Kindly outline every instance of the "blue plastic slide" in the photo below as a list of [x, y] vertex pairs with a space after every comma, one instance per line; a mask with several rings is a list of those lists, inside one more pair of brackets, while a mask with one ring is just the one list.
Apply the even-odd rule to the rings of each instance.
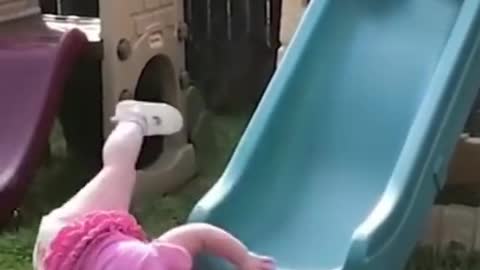
[[[480, 0], [314, 0], [310, 4], [295, 36], [222, 177], [197, 205], [190, 216], [190, 222], [209, 222], [231, 231], [255, 251], [274, 256], [280, 269], [328, 270], [333, 269], [364, 270], [398, 270], [403, 268], [414, 246], [437, 193], [444, 183], [448, 163], [480, 83]], [[224, 269], [229, 267], [225, 262], [209, 257], [199, 258], [200, 269]]]

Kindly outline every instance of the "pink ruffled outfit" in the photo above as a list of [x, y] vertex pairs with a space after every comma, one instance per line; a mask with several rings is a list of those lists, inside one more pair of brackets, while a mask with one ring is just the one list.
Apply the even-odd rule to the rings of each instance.
[[45, 251], [38, 254], [38, 268], [46, 270], [81, 270], [85, 269], [94, 270], [98, 269], [107, 270], [137, 269], [148, 270], [159, 270], [161, 266], [165, 268], [176, 265], [173, 269], [191, 270], [192, 258], [188, 251], [180, 246], [156, 240], [148, 243], [145, 234], [134, 218], [126, 212], [116, 211], [101, 211], [88, 214], [61, 228], [50, 243], [44, 243], [38, 249]]
[[82, 255], [89, 249], [98, 249], [97, 246], [104, 246], [106, 238], [111, 242], [115, 242], [115, 238], [122, 240], [127, 237], [139, 241], [145, 241], [146, 237], [142, 230], [133, 217], [131, 217], [128, 213], [116, 212], [94, 212], [82, 217], [61, 229], [50, 245], [48, 252], [45, 255], [43, 262], [47, 270], [74, 269], [77, 264], [81, 264]]

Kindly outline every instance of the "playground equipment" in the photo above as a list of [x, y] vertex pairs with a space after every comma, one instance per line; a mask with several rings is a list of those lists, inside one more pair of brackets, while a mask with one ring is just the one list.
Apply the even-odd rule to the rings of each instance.
[[[343, 269], [347, 270], [402, 269], [422, 230], [438, 192], [444, 184], [449, 161], [476, 95], [480, 80], [477, 74], [480, 63], [479, 41], [480, 33], [480, 0], [464, 1], [383, 1], [325, 0], [310, 3], [252, 119], [223, 175], [216, 184], [198, 203], [190, 215], [190, 222], [209, 222], [231, 231], [256, 251], [274, 256], [278, 261], [280, 269]], [[227, 269], [227, 264], [206, 256], [199, 259], [199, 269]]]
[[[2, 104], [0, 110], [4, 124], [0, 137], [0, 206], [0, 222], [4, 222], [20, 202], [41, 156], [48, 144], [48, 138], [56, 113], [60, 111], [68, 132], [76, 134], [76, 139], [83, 138], [88, 141], [91, 131], [81, 129], [85, 122], [98, 122], [103, 119], [98, 126], [103, 129], [94, 131], [104, 138], [112, 129], [110, 118], [113, 114], [115, 105], [119, 100], [132, 98], [149, 101], [165, 101], [179, 109], [183, 114], [187, 115], [188, 102], [195, 93], [186, 85], [180, 86], [179, 78], [185, 70], [183, 7], [182, 1], [167, 0], [159, 1], [135, 1], [101, 0], [99, 6], [100, 18], [90, 18], [50, 15], [41, 16], [38, 1], [12, 0], [0, 1], [0, 87]], [[195, 151], [188, 134], [197, 123], [188, 122], [189, 128], [177, 134], [166, 137], [156, 137], [146, 141], [139, 166], [144, 190], [166, 191], [179, 185], [195, 174]], [[100, 89], [87, 83], [94, 82], [95, 78], [82, 85], [83, 89], [76, 85], [86, 76], [76, 73], [79, 65], [85, 70], [93, 70], [99, 78]], [[89, 93], [89, 86], [98, 91], [94, 93], [97, 98], [86, 101], [79, 95]], [[72, 86], [74, 93], [63, 93], [64, 86]], [[67, 104], [60, 110], [60, 102], [63, 95]], [[77, 129], [71, 129], [72, 122], [76, 122]], [[98, 138], [97, 145], [101, 145], [102, 138]], [[72, 107], [78, 111], [72, 116]]]
[[[104, 53], [102, 63], [104, 134], [111, 132], [112, 125], [110, 118], [119, 99], [124, 95], [141, 100], [158, 101], [164, 101], [180, 109], [181, 113], [186, 114], [186, 97], [179, 84], [180, 74], [185, 71], [184, 65], [185, 61], [183, 48], [185, 39], [182, 35], [185, 28], [182, 1], [167, 0], [159, 1], [126, 1], [120, 2], [116, 0], [107, 1], [101, 0], [99, 5], [101, 26], [101, 35]], [[147, 180], [146, 184], [163, 185], [163, 190], [167, 190], [192, 176], [195, 169], [195, 156], [193, 146], [188, 140], [186, 130], [182, 133], [162, 138], [153, 138], [164, 142], [146, 142], [146, 147], [159, 147], [147, 168], [140, 171], [140, 177]], [[141, 91], [142, 83], [148, 84]], [[151, 78], [142, 80], [142, 76]]]
[[[263, 0], [225, 1], [215, 4], [210, 1], [184, 0], [144, 0], [119, 2], [112, 0], [0, 0], [0, 98], [3, 102], [0, 111], [7, 124], [0, 135], [0, 206], [0, 225], [5, 222], [22, 199], [43, 151], [47, 149], [48, 137], [55, 115], [59, 116], [69, 151], [94, 165], [100, 164], [102, 142], [113, 127], [109, 119], [117, 102], [124, 99], [167, 102], [179, 109], [186, 118], [186, 129], [172, 136], [148, 138], [143, 146], [138, 165], [142, 185], [140, 191], [165, 192], [183, 183], [195, 173], [196, 168], [194, 142], [205, 115], [204, 95], [212, 108], [226, 107], [238, 100], [258, 99], [271, 75], [278, 45], [279, 0]], [[191, 87], [189, 71], [192, 79], [207, 94], [201, 95], [196, 87]], [[258, 70], [250, 69], [254, 62]], [[219, 62], [211, 62], [215, 59], [223, 59]], [[232, 95], [235, 91], [244, 93]]]
[[[3, 20], [15, 18], [9, 14], [13, 13], [24, 19], [13, 22], [4, 22], [0, 24], [0, 111], [3, 124], [0, 134], [0, 222], [4, 222], [19, 203], [37, 166], [39, 158], [45, 151], [54, 117], [60, 101], [61, 93], [61, 85], [75, 62], [85, 49], [88, 43], [86, 37], [80, 31], [76, 30], [63, 33], [49, 29], [36, 15], [29, 15], [37, 9], [32, 8], [31, 2], [23, 1], [2, 1], [0, 5], [0, 16]], [[23, 4], [16, 7], [15, 2]]]
[[[471, 204], [475, 197], [470, 193], [465, 195], [460, 205], [458, 201], [454, 204], [448, 199], [445, 203], [443, 197], [451, 197], [447, 194], [441, 194], [439, 204], [434, 206], [424, 230], [424, 234], [420, 239], [420, 245], [426, 245], [443, 249], [447, 248], [452, 242], [463, 246], [468, 250], [480, 251], [480, 244], [477, 240], [480, 233], [480, 208], [475, 204]], [[464, 134], [461, 135], [456, 147], [455, 153], [450, 161], [450, 166], [448, 172], [448, 182], [456, 191], [468, 189], [473, 193], [480, 188], [478, 181], [480, 177], [478, 166], [480, 163], [480, 120], [479, 116], [480, 100], [480, 95], [477, 95], [474, 106], [466, 123]], [[281, 26], [280, 33], [280, 40], [282, 45], [279, 49], [279, 58], [280, 60], [294, 34], [309, 2], [304, 0], [291, 1], [283, 1]], [[443, 192], [447, 193], [452, 190], [448, 189]]]

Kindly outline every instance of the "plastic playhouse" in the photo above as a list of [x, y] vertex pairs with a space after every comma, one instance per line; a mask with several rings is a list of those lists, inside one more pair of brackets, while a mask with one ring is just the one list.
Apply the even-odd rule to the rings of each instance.
[[[480, 50], [480, 1], [344, 0], [284, 1], [280, 32], [280, 1], [222, 1], [209, 5], [202, 1], [160, 0], [128, 1], [124, 0], [64, 1], [59, 6], [47, 1], [0, 0], [0, 112], [4, 127], [0, 133], [0, 221], [5, 221], [21, 201], [48, 142], [48, 134], [58, 113], [71, 151], [88, 159], [98, 158], [101, 143], [112, 127], [109, 119], [117, 102], [124, 99], [165, 101], [178, 108], [186, 116], [187, 128], [176, 136], [152, 138], [146, 142], [138, 165], [140, 174], [149, 189], [164, 192], [188, 180], [196, 171], [194, 130], [201, 124], [205, 101], [212, 109], [224, 109], [241, 96], [261, 100], [223, 175], [192, 211], [188, 222], [209, 222], [231, 231], [255, 251], [275, 256], [281, 269], [401, 270], [427, 226], [433, 226], [425, 238], [428, 243], [437, 241], [438, 218], [453, 208], [432, 208], [450, 173], [463, 172], [456, 145], [473, 108], [480, 83]], [[198, 269], [228, 269], [222, 262], [207, 256], [198, 259]], [[202, 92], [190, 86], [190, 77]], [[255, 91], [241, 91], [247, 86]]]
[[[236, 4], [228, 7], [237, 11], [228, 17], [226, 6], [216, 5], [215, 13], [208, 11], [204, 3], [200, 5], [198, 1], [178, 1], [170, 0], [121, 2], [115, 1], [65, 1], [9, 0], [0, 2], [1, 95], [4, 102], [0, 111], [6, 118], [6, 125], [0, 136], [2, 157], [0, 164], [0, 224], [6, 220], [22, 199], [41, 156], [47, 150], [48, 138], [55, 116], [59, 116], [70, 152], [95, 166], [100, 164], [102, 142], [113, 126], [110, 119], [117, 101], [126, 99], [167, 102], [178, 108], [185, 115], [187, 123], [185, 130], [174, 136], [147, 138], [138, 164], [139, 177], [143, 178], [141, 191], [166, 192], [180, 185], [196, 173], [195, 136], [204, 119], [206, 102], [212, 109], [223, 110], [240, 98], [245, 100], [258, 99], [273, 70], [278, 37], [268, 34], [279, 25], [267, 13], [280, 8], [275, 1], [262, 2], [254, 1], [247, 7]], [[251, 64], [263, 59], [264, 72], [245, 72]], [[251, 90], [234, 95], [233, 85]], [[237, 68], [217, 74], [234, 63]], [[205, 57], [211, 61], [203, 61], [203, 68], [197, 64]], [[200, 95], [199, 87], [210, 90]], [[258, 21], [245, 26], [244, 21]], [[191, 86], [191, 80], [195, 81], [196, 88]], [[219, 19], [229, 23], [218, 24]], [[214, 64], [211, 59], [220, 59]]]
[[[0, 203], [4, 215], [9, 213], [18, 203], [28, 184], [30, 176], [38, 158], [46, 148], [49, 134], [55, 116], [60, 110], [60, 97], [65, 96], [64, 111], [60, 112], [65, 129], [73, 149], [89, 157], [97, 156], [104, 135], [109, 133], [111, 126], [109, 119], [113, 113], [115, 104], [121, 99], [131, 98], [166, 101], [186, 113], [186, 89], [181, 89], [178, 78], [184, 68], [184, 52], [181, 48], [184, 41], [179, 37], [178, 21], [183, 21], [183, 7], [174, 1], [163, 1], [148, 7], [141, 1], [123, 3], [103, 1], [98, 3], [101, 19], [67, 16], [41, 15], [37, 1], [1, 1], [0, 16], [4, 21], [0, 26], [1, 70], [2, 107], [1, 112], [8, 120], [0, 138], [2, 150]], [[181, 183], [192, 176], [195, 171], [195, 152], [186, 131], [167, 138], [155, 138], [145, 143], [145, 150], [139, 165], [141, 174], [147, 186], [153, 182], [165, 190]], [[91, 149], [75, 141], [95, 141]], [[152, 180], [160, 177], [166, 180], [161, 182]], [[73, 86], [64, 94], [64, 87]], [[88, 72], [78, 72], [74, 69], [84, 69]], [[143, 91], [135, 91], [136, 87], [142, 87]], [[86, 101], [81, 95], [91, 96]]]

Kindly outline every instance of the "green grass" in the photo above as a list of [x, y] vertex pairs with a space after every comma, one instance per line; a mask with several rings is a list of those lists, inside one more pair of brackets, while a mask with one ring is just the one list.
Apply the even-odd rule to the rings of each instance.
[[[39, 220], [42, 215], [63, 202], [76, 192], [95, 172], [81, 166], [79, 162], [66, 155], [66, 147], [61, 135], [60, 129], [56, 128], [52, 138], [52, 144], [53, 154], [50, 160], [39, 170], [25, 202], [20, 209], [21, 214], [18, 224], [14, 224], [5, 232], [0, 235], [0, 270], [22, 270], [31, 269], [31, 254]], [[150, 198], [135, 205], [133, 211], [147, 231], [154, 236], [160, 234], [165, 230], [183, 222], [194, 204], [211, 186], [220, 175], [234, 148], [248, 119], [248, 115], [237, 115], [235, 116], [210, 116], [209, 127], [204, 129], [199, 139], [198, 149], [200, 170], [197, 177], [173, 194]], [[406, 270], [472, 270], [480, 269], [480, 256], [470, 254], [460, 247], [454, 245], [444, 253], [438, 253], [428, 248], [419, 248], [414, 254], [408, 265]]]

